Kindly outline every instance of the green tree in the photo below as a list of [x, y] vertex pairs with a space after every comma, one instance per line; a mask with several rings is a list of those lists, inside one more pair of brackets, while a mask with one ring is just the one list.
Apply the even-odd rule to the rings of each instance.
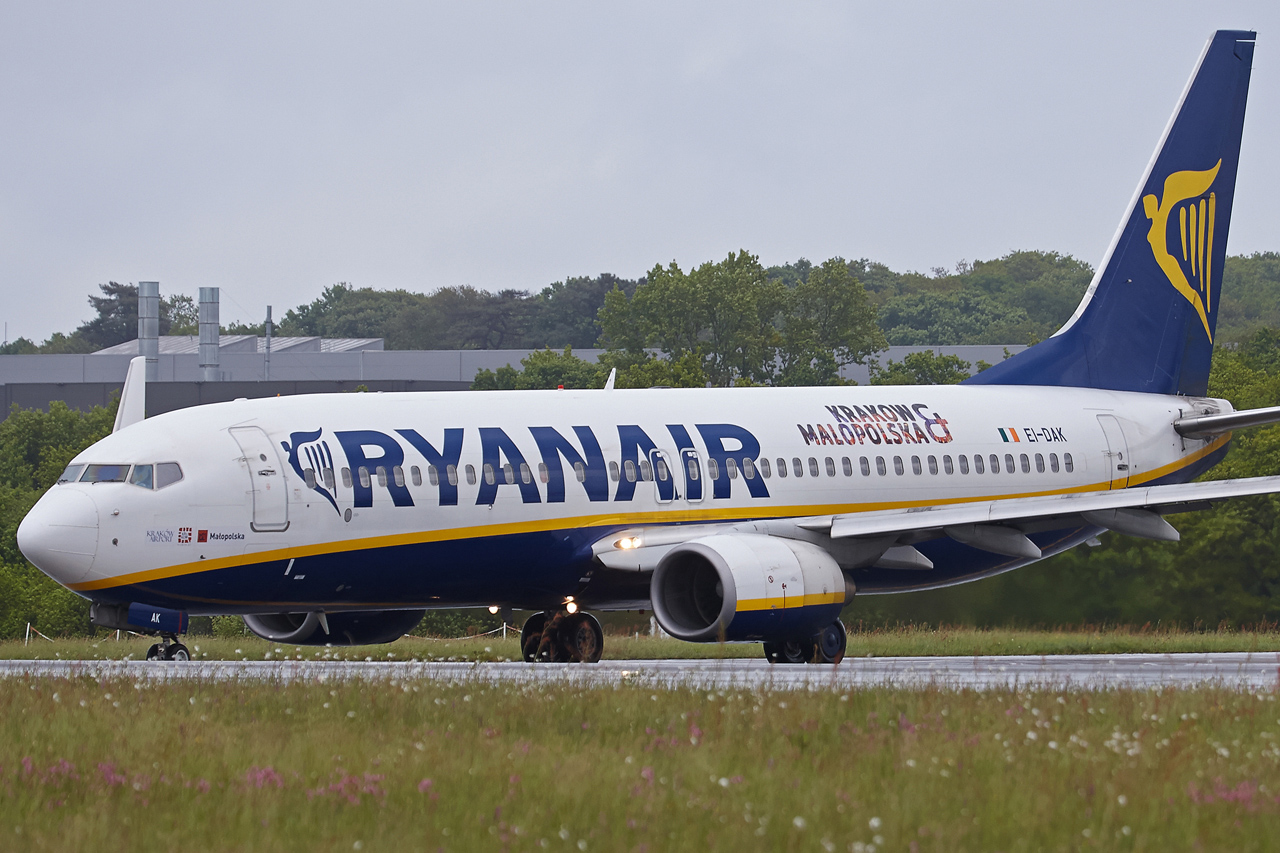
[[870, 384], [875, 385], [944, 385], [957, 384], [969, 377], [971, 364], [954, 355], [939, 355], [929, 349], [907, 354], [901, 362], [888, 361], [883, 367], [875, 363], [870, 364]]
[[782, 341], [778, 351], [780, 367], [776, 380], [778, 385], [830, 385], [842, 383], [838, 371], [844, 365], [865, 363], [867, 356], [888, 346], [862, 286], [851, 274], [847, 263], [842, 258], [833, 258], [814, 268], [807, 268], [805, 276], [788, 289], [781, 321]]
[[509, 365], [496, 371], [481, 370], [473, 382], [471, 390], [531, 390], [536, 389], [551, 390], [559, 388], [572, 389], [585, 389], [602, 387], [604, 381], [599, 366], [573, 355], [571, 347], [565, 347], [561, 354], [548, 349], [538, 350], [521, 359], [522, 370], [517, 371]]

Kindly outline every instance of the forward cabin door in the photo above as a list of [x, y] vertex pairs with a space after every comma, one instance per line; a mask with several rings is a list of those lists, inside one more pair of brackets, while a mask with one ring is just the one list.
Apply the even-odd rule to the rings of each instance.
[[1120, 424], [1116, 417], [1104, 414], [1097, 416], [1105, 437], [1108, 448], [1105, 454], [1107, 461], [1111, 489], [1119, 489], [1128, 487], [1130, 469], [1130, 462], [1126, 439]]
[[252, 530], [257, 532], [282, 531], [288, 528], [287, 495], [286, 485], [277, 450], [264, 431], [257, 427], [233, 427], [229, 431], [242, 451], [241, 461], [246, 467], [250, 481], [253, 509]]

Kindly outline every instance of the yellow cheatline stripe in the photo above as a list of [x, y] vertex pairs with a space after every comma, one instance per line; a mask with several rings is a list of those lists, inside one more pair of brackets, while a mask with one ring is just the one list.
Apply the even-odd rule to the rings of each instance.
[[[241, 566], [336, 553], [475, 538], [587, 528], [692, 522], [736, 522], [775, 518], [848, 514], [852, 513], [1088, 492], [1110, 489], [1112, 480], [1063, 489], [1001, 495], [876, 503], [692, 509], [664, 512], [620, 513], [538, 520], [405, 533], [335, 541], [256, 552], [217, 559], [185, 563], [69, 585], [75, 591], [86, 592]], [[1168, 465], [1128, 478], [1130, 487], [1154, 480], [1186, 467], [1220, 448], [1231, 437], [1228, 432], [1200, 450]]]
[[802, 596], [791, 596], [742, 600], [738, 601], [735, 612], [750, 612], [774, 609], [787, 609], [830, 604], [843, 604], [845, 597], [843, 592], [807, 594]]

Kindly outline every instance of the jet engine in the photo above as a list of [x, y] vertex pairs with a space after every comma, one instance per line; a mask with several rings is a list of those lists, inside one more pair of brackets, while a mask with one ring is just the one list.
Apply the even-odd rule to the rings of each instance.
[[778, 640], [810, 637], [835, 621], [844, 605], [852, 598], [854, 587], [830, 555], [816, 544], [759, 534], [717, 534], [693, 540], [673, 547], [660, 561], [653, 574], [650, 591], [654, 616], [665, 631], [679, 639], [695, 642], [753, 640]]
[[297, 645], [334, 646], [366, 645], [392, 642], [411, 630], [423, 617], [425, 610], [390, 610], [324, 613], [316, 612], [281, 613], [245, 615], [243, 620], [251, 632], [270, 641]]

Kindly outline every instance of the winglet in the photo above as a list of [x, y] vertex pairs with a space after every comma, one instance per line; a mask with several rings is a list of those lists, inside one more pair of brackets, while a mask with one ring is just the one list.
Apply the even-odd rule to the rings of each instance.
[[121, 396], [112, 432], [117, 432], [140, 421], [145, 418], [146, 356], [139, 356], [131, 359]]
[[616, 367], [611, 369], [610, 373], [604, 386], [603, 390], [610, 391], [614, 389], [616, 374]]

